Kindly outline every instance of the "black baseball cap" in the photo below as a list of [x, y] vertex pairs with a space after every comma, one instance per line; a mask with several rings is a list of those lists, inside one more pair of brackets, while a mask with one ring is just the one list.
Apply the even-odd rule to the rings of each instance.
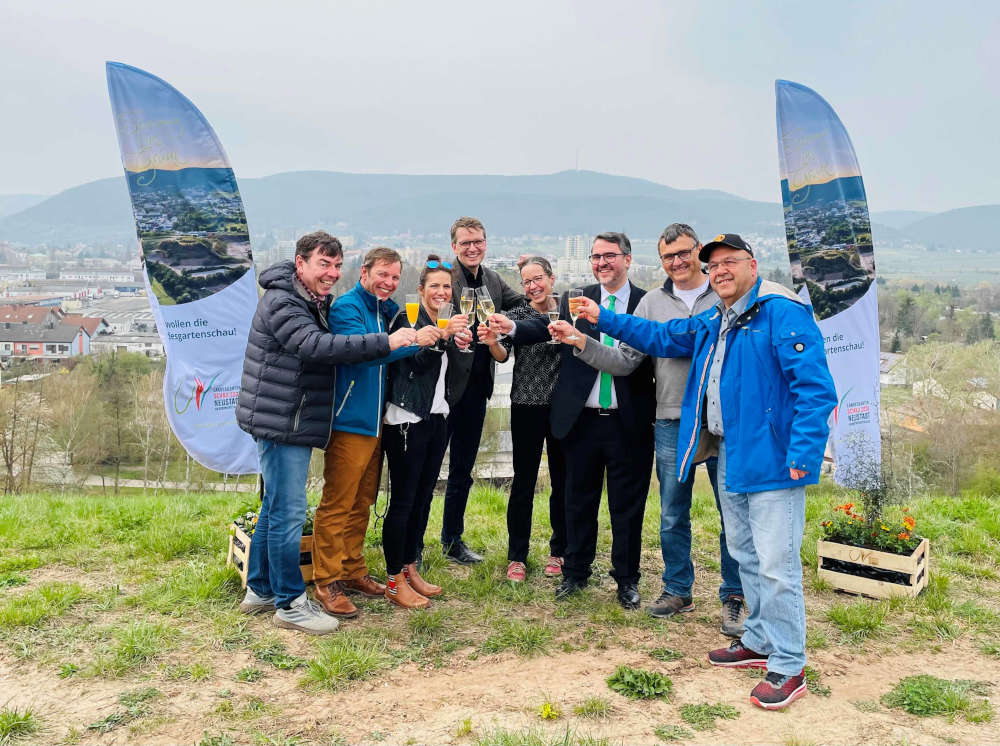
[[753, 257], [753, 252], [751, 246], [743, 240], [741, 236], [737, 234], [719, 234], [709, 242], [703, 245], [698, 255], [700, 262], [707, 262], [714, 248], [721, 246], [725, 246], [746, 251]]

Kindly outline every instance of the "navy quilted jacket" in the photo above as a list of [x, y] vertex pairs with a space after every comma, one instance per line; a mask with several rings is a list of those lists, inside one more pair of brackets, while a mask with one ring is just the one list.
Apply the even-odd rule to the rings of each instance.
[[390, 351], [387, 334], [334, 335], [329, 332], [325, 315], [306, 295], [300, 293], [293, 282], [295, 271], [293, 262], [285, 260], [261, 272], [259, 283], [265, 292], [259, 301], [250, 329], [236, 415], [240, 427], [258, 439], [266, 439], [288, 444], [325, 448], [331, 432], [336, 364], [363, 362], [388, 355]]

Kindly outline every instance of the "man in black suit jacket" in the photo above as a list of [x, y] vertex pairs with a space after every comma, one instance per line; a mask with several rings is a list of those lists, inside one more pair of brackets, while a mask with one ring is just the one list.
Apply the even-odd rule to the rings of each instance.
[[[453, 562], [466, 565], [481, 562], [483, 557], [468, 548], [463, 539], [465, 510], [473, 481], [472, 472], [478, 452], [486, 414], [487, 400], [492, 396], [495, 371], [495, 362], [486, 345], [473, 344], [470, 352], [449, 351], [449, 385], [456, 401], [448, 416], [447, 431], [450, 443], [449, 470], [444, 502], [441, 541], [443, 553]], [[485, 229], [481, 221], [473, 217], [460, 217], [451, 227], [451, 241], [456, 260], [452, 269], [452, 298], [457, 308], [464, 288], [487, 288], [497, 310], [506, 310], [523, 302], [523, 296], [511, 289], [497, 273], [482, 265], [487, 250]]]
[[[605, 474], [612, 531], [611, 574], [618, 584], [618, 602], [626, 609], [639, 608], [638, 588], [642, 524], [653, 459], [653, 425], [655, 414], [655, 394], [652, 363], [647, 359], [628, 376], [612, 376], [598, 371], [579, 360], [570, 344], [563, 346], [559, 379], [552, 395], [551, 422], [554, 436], [563, 439], [567, 464], [566, 509], [568, 545], [563, 568], [563, 580], [556, 592], [557, 599], [579, 591], [587, 584], [596, 551], [598, 511]], [[646, 292], [627, 280], [632, 248], [625, 233], [607, 232], [595, 237], [590, 260], [597, 283], [583, 288], [584, 295], [606, 307], [631, 313]], [[499, 314], [494, 319], [502, 333], [512, 332], [515, 344], [531, 344], [550, 338], [544, 320], [511, 322]], [[598, 333], [588, 321], [579, 320], [578, 331], [597, 339]], [[564, 293], [560, 306], [560, 318], [569, 319], [568, 299]], [[604, 337], [603, 343], [616, 346], [617, 341]]]

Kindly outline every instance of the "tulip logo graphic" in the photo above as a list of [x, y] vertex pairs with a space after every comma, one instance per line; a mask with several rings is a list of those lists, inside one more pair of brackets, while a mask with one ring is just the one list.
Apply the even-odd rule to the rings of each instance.
[[221, 373], [221, 371], [213, 375], [207, 384], [197, 375], [193, 376], [193, 383], [186, 381], [181, 381], [175, 390], [173, 398], [173, 406], [176, 414], [184, 414], [189, 408], [193, 400], [196, 406], [196, 410], [200, 411], [206, 396], [212, 389], [216, 380]]

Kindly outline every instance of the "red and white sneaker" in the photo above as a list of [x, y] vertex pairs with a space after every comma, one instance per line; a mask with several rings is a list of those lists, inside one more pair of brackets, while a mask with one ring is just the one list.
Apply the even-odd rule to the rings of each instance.
[[542, 573], [547, 577], [560, 577], [562, 574], [562, 567], [564, 563], [564, 558], [562, 557], [550, 556]]
[[732, 642], [728, 648], [722, 648], [710, 651], [708, 655], [709, 662], [716, 666], [736, 668], [766, 668], [767, 662], [767, 656], [756, 652], [744, 646], [741, 641], [737, 640]]
[[750, 695], [750, 701], [759, 707], [770, 710], [778, 710], [786, 707], [806, 694], [807, 688], [803, 672], [794, 676], [783, 675], [775, 672], [769, 672], [764, 681], [760, 682], [752, 691]]
[[526, 579], [526, 566], [523, 562], [513, 561], [509, 563], [506, 576], [509, 581], [514, 582], [524, 582]]

